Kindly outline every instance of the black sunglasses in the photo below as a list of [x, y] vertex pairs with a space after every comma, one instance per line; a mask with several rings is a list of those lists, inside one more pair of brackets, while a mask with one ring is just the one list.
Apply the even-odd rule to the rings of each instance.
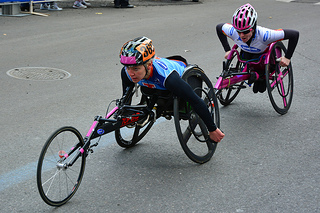
[[252, 30], [253, 29], [248, 29], [250, 30], [242, 31], [243, 32], [237, 31], [239, 33], [247, 34], [251, 32]]

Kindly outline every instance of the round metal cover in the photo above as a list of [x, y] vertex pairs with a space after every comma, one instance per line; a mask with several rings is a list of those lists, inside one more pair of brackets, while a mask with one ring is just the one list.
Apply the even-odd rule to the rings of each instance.
[[55, 68], [43, 67], [23, 67], [21, 68], [17, 68], [7, 71], [7, 74], [12, 77], [20, 79], [29, 80], [61, 80], [69, 78], [72, 75], [66, 71], [59, 69]]

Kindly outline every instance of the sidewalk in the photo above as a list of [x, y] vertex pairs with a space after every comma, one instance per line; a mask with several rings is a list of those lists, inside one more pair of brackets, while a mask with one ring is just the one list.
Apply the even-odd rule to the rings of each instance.
[[[180, 5], [193, 4], [197, 4], [201, 3], [201, 1], [197, 2], [193, 2], [192, 0], [129, 0], [130, 4], [137, 6], [152, 6], [171, 5]], [[90, 0], [86, 2], [92, 3], [90, 7], [87, 8], [108, 7], [114, 7], [114, 5], [113, 0]], [[72, 8], [74, 1], [73, 1], [67, 0], [69, 1], [57, 1], [58, 6], [64, 9], [71, 8]], [[39, 10], [40, 6], [40, 4], [35, 4], [34, 7], [35, 9]]]
[[[193, 2], [193, 0], [129, 0], [130, 4], [131, 4], [137, 7], [142, 6], [153, 6], [176, 5], [185, 5], [189, 4], [189, 5], [202, 3], [201, 1], [197, 2]], [[30, 15], [28, 12], [20, 12], [20, 4], [16, 4], [8, 9], [7, 7], [4, 13], [2, 9], [0, 5], [0, 16], [13, 16], [20, 17]], [[113, 8], [114, 6], [114, 0], [88, 0], [87, 2], [91, 4], [92, 5], [87, 8], [99, 8], [104, 7]], [[84, 9], [74, 9], [73, 6], [75, 0], [58, 0], [56, 1], [59, 7], [65, 10], [67, 9], [82, 10]], [[33, 14], [43, 16], [48, 16], [48, 14], [44, 11], [48, 11], [46, 10], [40, 10], [40, 7], [41, 3], [39, 2], [34, 2], [33, 5]], [[129, 8], [118, 8], [118, 10], [123, 10]]]

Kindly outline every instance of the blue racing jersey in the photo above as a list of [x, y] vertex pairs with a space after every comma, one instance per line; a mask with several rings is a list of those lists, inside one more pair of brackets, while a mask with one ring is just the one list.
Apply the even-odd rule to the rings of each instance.
[[[186, 64], [181, 61], [171, 60], [164, 58], [158, 58], [158, 57], [153, 60], [153, 70], [152, 70], [149, 78], [147, 79], [143, 79], [137, 83], [139, 84], [139, 85], [155, 89], [166, 90], [165, 86], [165, 82], [168, 76], [174, 71], [176, 71], [179, 75], [181, 77], [186, 68]], [[128, 78], [131, 82], [132, 80], [127, 71], [128, 70], [125, 70]]]

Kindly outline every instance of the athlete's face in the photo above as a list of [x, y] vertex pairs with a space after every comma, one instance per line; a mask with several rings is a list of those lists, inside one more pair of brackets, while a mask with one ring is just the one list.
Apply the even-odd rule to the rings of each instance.
[[127, 67], [127, 71], [129, 75], [134, 83], [138, 83], [140, 81], [144, 78], [146, 74], [146, 70], [144, 66], [142, 65], [136, 65], [138, 66], [133, 66]]
[[242, 32], [238, 32], [239, 35], [242, 41], [246, 43], [252, 36], [254, 31], [255, 30], [250, 30], [248, 31]]

